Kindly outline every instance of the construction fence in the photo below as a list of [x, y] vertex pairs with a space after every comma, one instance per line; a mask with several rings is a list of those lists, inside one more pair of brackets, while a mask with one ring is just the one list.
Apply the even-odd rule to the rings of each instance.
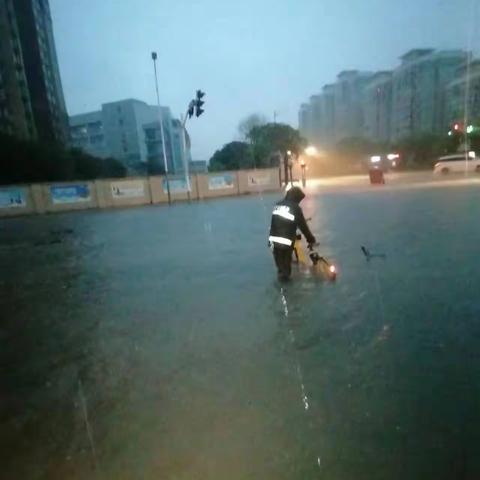
[[168, 186], [172, 201], [184, 201], [189, 199], [193, 201], [225, 196], [243, 195], [260, 191], [274, 191], [280, 188], [279, 169], [256, 169], [191, 175], [189, 179], [190, 191], [185, 177], [169, 177], [168, 185], [165, 176], [143, 177], [50, 183], [8, 186], [0, 187], [0, 217], [33, 214], [38, 214], [86, 209], [124, 207], [151, 204], [168, 203]]

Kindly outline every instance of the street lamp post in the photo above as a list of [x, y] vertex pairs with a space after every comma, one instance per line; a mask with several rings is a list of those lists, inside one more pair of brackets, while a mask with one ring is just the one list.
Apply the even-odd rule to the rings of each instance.
[[300, 162], [301, 169], [302, 185], [305, 189], [306, 185], [306, 164], [304, 159], [302, 158]]
[[157, 69], [156, 66], [157, 54], [156, 52], [152, 52], [151, 56], [154, 64], [155, 82], [157, 101], [159, 116], [160, 127], [162, 147], [163, 156], [164, 164], [165, 176], [167, 187], [167, 193], [169, 206], [171, 203], [171, 197], [169, 181], [168, 172], [168, 168], [166, 152], [165, 136], [164, 134], [163, 121], [160, 103], [158, 83]]

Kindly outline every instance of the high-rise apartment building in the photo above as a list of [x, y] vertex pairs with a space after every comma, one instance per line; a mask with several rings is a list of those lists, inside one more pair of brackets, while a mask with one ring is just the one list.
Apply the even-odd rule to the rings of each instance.
[[302, 137], [310, 141], [311, 135], [311, 123], [312, 125], [311, 116], [311, 109], [308, 103], [301, 104], [298, 116], [299, 127], [299, 131]]
[[463, 66], [470, 57], [469, 53], [459, 50], [436, 51], [432, 49], [413, 49], [401, 57], [401, 65], [394, 70], [393, 75], [392, 140], [421, 133], [441, 133], [445, 131], [448, 123], [445, 110], [448, 102], [446, 97], [448, 85], [457, 77], [459, 68]]
[[311, 96], [309, 104], [302, 104], [299, 114], [299, 122], [301, 133], [310, 141], [320, 146], [331, 146], [348, 137], [364, 137], [377, 142], [394, 142], [402, 138], [423, 133], [441, 134], [447, 131], [450, 122], [462, 118], [467, 97], [467, 116], [475, 120], [480, 118], [480, 69], [475, 62], [471, 63], [471, 53], [461, 50], [413, 49], [401, 57], [401, 64], [392, 71], [381, 71], [374, 74], [355, 70], [346, 70], [339, 73], [335, 83], [324, 86], [321, 94]]
[[54, 40], [52, 24], [48, 0], [0, 0], [0, 130], [23, 138], [36, 139], [43, 141], [65, 143], [68, 139], [68, 121], [59, 70]]
[[455, 79], [448, 84], [446, 88], [446, 126], [448, 127], [457, 122], [473, 124], [478, 127], [480, 120], [480, 61], [476, 60], [459, 68], [458, 74]]
[[388, 71], [379, 71], [373, 75], [365, 85], [363, 103], [364, 125], [364, 136], [369, 139], [378, 142], [389, 142], [391, 138], [392, 100], [393, 96], [392, 79], [392, 72]]
[[334, 136], [336, 143], [345, 138], [362, 136], [364, 132], [363, 99], [365, 85], [372, 76], [371, 72], [360, 72], [356, 70], [346, 70], [339, 73], [335, 85], [335, 123]]

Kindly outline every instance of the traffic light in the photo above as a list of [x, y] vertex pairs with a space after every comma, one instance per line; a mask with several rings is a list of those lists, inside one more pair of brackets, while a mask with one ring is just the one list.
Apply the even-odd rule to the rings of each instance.
[[192, 100], [189, 104], [187, 114], [189, 119], [190, 118], [194, 115], [195, 104], [195, 100]]
[[195, 106], [196, 112], [196, 116], [199, 117], [204, 111], [201, 107], [206, 103], [201, 99], [205, 96], [205, 92], [200, 91], [202, 90], [197, 90], [196, 95]]

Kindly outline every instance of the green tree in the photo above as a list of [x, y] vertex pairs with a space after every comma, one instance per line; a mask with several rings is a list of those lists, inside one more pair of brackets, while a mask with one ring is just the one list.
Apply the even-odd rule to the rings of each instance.
[[253, 158], [251, 148], [248, 143], [238, 141], [234, 141], [224, 145], [220, 150], [217, 150], [211, 158], [209, 164], [209, 170], [212, 171], [231, 170], [235, 170], [247, 168], [251, 168], [253, 165]]
[[121, 178], [126, 176], [127, 170], [123, 163], [116, 159], [111, 157], [109, 157], [103, 160], [103, 177], [108, 178]]
[[242, 140], [248, 140], [250, 132], [254, 127], [264, 125], [267, 123], [267, 118], [263, 115], [258, 113], [254, 113], [244, 118], [239, 124], [238, 127], [238, 131]]
[[94, 157], [78, 149], [69, 149], [57, 144], [49, 144], [22, 140], [8, 135], [0, 134], [0, 143], [2, 151], [2, 162], [0, 162], [0, 184], [6, 184], [53, 181], [65, 181], [81, 179], [85, 180], [90, 179], [111, 177], [122, 177], [126, 175], [126, 169], [119, 161], [112, 159], [102, 159]]
[[79, 149], [71, 149], [70, 152], [74, 165], [74, 173], [72, 176], [77, 179], [81, 179], [83, 180], [101, 177], [103, 172], [103, 167], [102, 163], [99, 159], [92, 156], [86, 154]]
[[301, 153], [307, 145], [307, 141], [300, 135], [299, 131], [286, 124], [274, 123], [268, 123], [264, 125], [255, 126], [249, 131], [248, 138], [252, 146], [255, 163], [256, 167], [269, 167], [278, 166], [278, 154], [284, 155], [287, 151], [291, 151], [293, 154], [297, 155]]

